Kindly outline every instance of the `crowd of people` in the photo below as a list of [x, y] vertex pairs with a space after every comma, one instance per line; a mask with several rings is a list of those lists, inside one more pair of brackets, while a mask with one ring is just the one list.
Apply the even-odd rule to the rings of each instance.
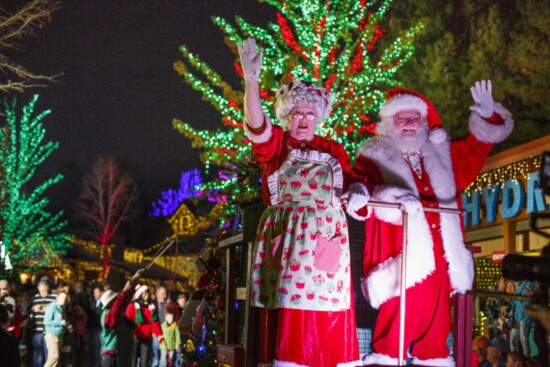
[[[164, 284], [159, 279], [152, 285], [138, 284], [135, 276], [119, 294], [112, 289], [109, 283], [87, 283], [79, 280], [71, 284], [42, 276], [35, 284], [15, 282], [0, 278], [0, 342], [10, 350], [0, 356], [0, 365], [35, 367], [76, 366], [80, 367], [117, 366], [131, 366], [173, 367], [177, 366], [183, 342], [188, 339], [188, 334], [180, 335], [178, 320], [182, 319], [190, 299], [190, 291], [179, 291]], [[124, 331], [110, 332], [120, 326], [120, 320], [124, 320]], [[117, 314], [107, 312], [120, 305], [124, 306]], [[124, 302], [116, 302], [118, 294], [126, 296]], [[195, 309], [186, 311], [194, 315]], [[109, 356], [120, 356], [113, 359]]]
[[499, 335], [490, 340], [490, 339], [484, 336], [479, 336], [474, 339], [472, 348], [475, 356], [472, 366], [475, 367], [541, 367], [545, 365], [535, 358], [530, 357], [520, 350], [511, 350], [509, 341], [503, 335]]
[[473, 344], [473, 350], [477, 354], [479, 365], [484, 367], [504, 365], [509, 366], [539, 366], [546, 365], [547, 361], [545, 357], [548, 353], [548, 343], [546, 330], [526, 313], [525, 308], [529, 302], [524, 299], [514, 298], [514, 295], [531, 297], [537, 290], [538, 282], [526, 281], [513, 281], [500, 277], [493, 290], [505, 295], [510, 294], [510, 298], [498, 297], [488, 297], [485, 302], [484, 313], [488, 326], [486, 334], [475, 338]]

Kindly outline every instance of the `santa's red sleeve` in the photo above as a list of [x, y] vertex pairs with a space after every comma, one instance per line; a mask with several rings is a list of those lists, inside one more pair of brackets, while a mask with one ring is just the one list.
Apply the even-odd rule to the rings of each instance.
[[469, 133], [467, 137], [463, 139], [451, 142], [451, 155], [457, 188], [458, 191], [462, 190], [472, 183], [480, 172], [483, 167], [491, 149], [494, 144], [502, 142], [511, 134], [514, 124], [511, 113], [503, 107], [499, 103], [495, 103], [494, 108], [495, 111], [490, 118], [484, 118], [475, 112], [472, 112], [469, 121]]

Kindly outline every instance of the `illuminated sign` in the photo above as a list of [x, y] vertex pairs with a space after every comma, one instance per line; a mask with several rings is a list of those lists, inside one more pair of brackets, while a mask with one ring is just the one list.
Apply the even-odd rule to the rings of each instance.
[[485, 219], [487, 223], [496, 222], [497, 218], [497, 212], [500, 204], [500, 212], [502, 220], [518, 216], [525, 208], [527, 214], [548, 210], [548, 205], [546, 201], [544, 193], [539, 184], [540, 178], [539, 172], [528, 174], [527, 183], [527, 190], [525, 190], [524, 183], [517, 179], [506, 180], [501, 183], [496, 183], [488, 187], [472, 191], [470, 195], [464, 192], [461, 196], [464, 213], [464, 223], [465, 227], [473, 226], [481, 224], [482, 204], [484, 205], [485, 213]]

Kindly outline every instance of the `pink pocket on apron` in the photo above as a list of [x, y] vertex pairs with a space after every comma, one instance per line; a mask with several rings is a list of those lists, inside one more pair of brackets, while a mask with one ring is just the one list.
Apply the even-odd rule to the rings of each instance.
[[321, 271], [325, 271], [331, 273], [336, 273], [340, 267], [340, 258], [342, 251], [341, 243], [342, 235], [337, 235], [330, 239], [320, 234], [317, 237], [317, 241], [315, 249], [315, 259], [314, 264], [315, 268]]
[[280, 264], [282, 252], [281, 242], [283, 234], [279, 234], [279, 235], [272, 239], [267, 245], [265, 251], [265, 263], [267, 268], [272, 269], [280, 269]]

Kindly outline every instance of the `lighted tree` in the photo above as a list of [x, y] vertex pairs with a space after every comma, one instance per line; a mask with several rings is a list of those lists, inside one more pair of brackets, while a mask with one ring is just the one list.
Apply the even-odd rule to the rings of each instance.
[[153, 209], [150, 215], [153, 216], [160, 216], [167, 217], [173, 214], [184, 200], [200, 195], [198, 187], [202, 182], [199, 169], [193, 169], [182, 172], [179, 190], [170, 189], [161, 193], [161, 199], [153, 203], [152, 204]]
[[138, 196], [137, 186], [131, 174], [123, 170], [113, 157], [100, 157], [94, 165], [91, 174], [85, 177], [76, 206], [77, 210], [76, 218], [85, 236], [101, 244], [103, 251], [103, 280], [107, 277], [109, 269], [109, 256], [108, 245], [122, 223], [133, 219], [137, 213], [135, 203]]
[[43, 122], [44, 118], [51, 113], [50, 109], [35, 115], [34, 110], [39, 95], [34, 95], [29, 103], [19, 113], [15, 98], [12, 103], [4, 102], [3, 120], [0, 131], [0, 240], [4, 244], [13, 267], [19, 271], [23, 271], [48, 264], [56, 254], [61, 253], [70, 245], [63, 230], [67, 222], [62, 219], [63, 211], [53, 214], [47, 210], [49, 201], [45, 194], [47, 189], [61, 180], [63, 175], [59, 174], [31, 188], [31, 181], [39, 167], [59, 146], [58, 142], [45, 141], [46, 132]]
[[[277, 22], [268, 24], [267, 29], [253, 25], [240, 17], [236, 17], [236, 26], [222, 18], [214, 17], [213, 21], [225, 34], [225, 40], [235, 55], [234, 67], [237, 73], [242, 74], [235, 45], [247, 37], [253, 37], [264, 50], [263, 65], [260, 86], [266, 114], [275, 122], [274, 103], [275, 94], [280, 83], [288, 83], [293, 77], [311, 81], [338, 94], [330, 118], [323, 123], [318, 132], [344, 144], [350, 156], [354, 156], [359, 145], [372, 135], [374, 126], [373, 119], [384, 98], [384, 92], [391, 87], [399, 84], [397, 73], [412, 55], [414, 37], [422, 30], [422, 24], [417, 24], [393, 35], [393, 39], [380, 48], [380, 41], [386, 32], [385, 25], [390, 22], [388, 11], [391, 1], [339, 0], [293, 0], [289, 1], [265, 0], [277, 10]], [[201, 157], [208, 171], [213, 165], [218, 166], [221, 178], [204, 184], [205, 189], [217, 189], [229, 195], [230, 201], [235, 201], [240, 196], [248, 197], [236, 183], [240, 168], [252, 159], [250, 149], [242, 132], [243, 110], [243, 89], [235, 89], [184, 45], [180, 49], [184, 58], [173, 65], [175, 69], [191, 87], [197, 91], [220, 112], [224, 126], [215, 131], [199, 130], [180, 120], [174, 119], [173, 126], [191, 141], [193, 147], [200, 149]], [[244, 189], [258, 195], [257, 185], [250, 185]]]
[[548, 118], [550, 111], [550, 100], [547, 95], [550, 88], [550, 26], [550, 7], [548, 1], [527, 0], [487, 1], [468, 0], [452, 2], [444, 0], [430, 0], [422, 1], [404, 0], [395, 3], [393, 10], [396, 15], [392, 27], [401, 28], [411, 24], [411, 20], [422, 19], [426, 26], [426, 32], [414, 42], [418, 49], [413, 60], [403, 68], [403, 85], [419, 90], [431, 99], [442, 117], [443, 125], [453, 137], [464, 137], [469, 126], [465, 123], [470, 113], [468, 106], [472, 103], [469, 88], [478, 79], [492, 79], [494, 98], [511, 110], [517, 123], [511, 136], [502, 143], [497, 145], [496, 149], [506, 149], [550, 133]]
[[11, 61], [8, 53], [22, 49], [21, 40], [30, 36], [36, 36], [36, 32], [45, 26], [51, 19], [51, 14], [60, 7], [60, 1], [44, 0], [31, 0], [26, 3], [15, 11], [11, 11], [7, 9], [7, 3], [0, 4], [0, 71], [5, 78], [0, 83], [0, 92], [4, 92], [17, 91], [21, 92], [29, 88], [45, 86], [45, 83], [54, 81], [58, 75], [51, 76], [38, 74], [28, 70], [24, 66]]

